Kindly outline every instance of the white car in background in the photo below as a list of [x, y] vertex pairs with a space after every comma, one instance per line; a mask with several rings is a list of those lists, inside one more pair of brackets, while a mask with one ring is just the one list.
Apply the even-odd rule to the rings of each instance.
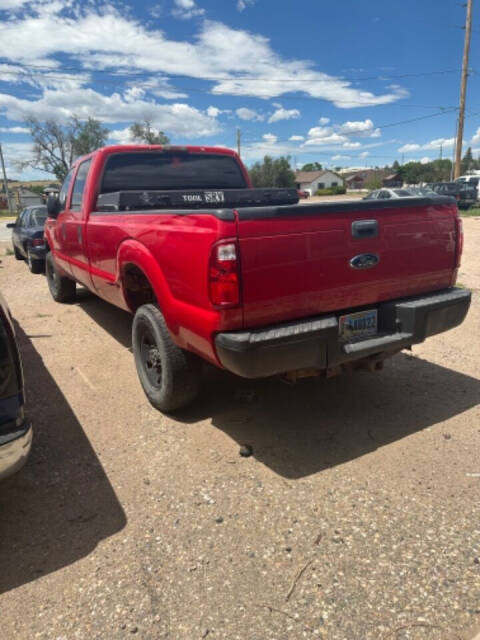
[[365, 200], [376, 200], [395, 199], [409, 197], [418, 197], [418, 195], [413, 193], [405, 188], [381, 188], [373, 191], [363, 198]]

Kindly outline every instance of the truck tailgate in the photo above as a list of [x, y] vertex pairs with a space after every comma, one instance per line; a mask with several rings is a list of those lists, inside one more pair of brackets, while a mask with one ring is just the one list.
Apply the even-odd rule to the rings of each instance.
[[238, 209], [238, 222], [245, 326], [252, 327], [339, 310], [374, 305], [378, 302], [437, 290], [451, 286], [455, 277], [456, 228], [455, 221], [457, 210], [453, 198], [408, 198], [394, 202], [369, 202], [365, 201]]

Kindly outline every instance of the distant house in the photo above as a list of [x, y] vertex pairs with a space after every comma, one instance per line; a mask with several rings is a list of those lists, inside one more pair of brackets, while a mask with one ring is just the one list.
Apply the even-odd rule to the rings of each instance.
[[403, 183], [403, 179], [400, 177], [399, 173], [393, 173], [383, 178], [383, 186], [386, 187], [395, 188], [402, 187]]
[[344, 186], [344, 181], [342, 177], [333, 171], [327, 170], [320, 171], [296, 171], [296, 188], [300, 190], [309, 190], [312, 195], [320, 189], [338, 186]]
[[367, 189], [366, 185], [370, 180], [377, 179], [381, 181], [386, 177], [386, 172], [381, 169], [365, 169], [345, 174], [344, 177], [347, 189], [350, 190], [358, 190]]

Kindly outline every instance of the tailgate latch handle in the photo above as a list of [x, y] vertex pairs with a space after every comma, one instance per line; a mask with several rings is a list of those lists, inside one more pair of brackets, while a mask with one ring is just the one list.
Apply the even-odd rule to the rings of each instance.
[[378, 224], [377, 220], [360, 220], [352, 222], [352, 237], [356, 239], [362, 239], [373, 238], [378, 237]]

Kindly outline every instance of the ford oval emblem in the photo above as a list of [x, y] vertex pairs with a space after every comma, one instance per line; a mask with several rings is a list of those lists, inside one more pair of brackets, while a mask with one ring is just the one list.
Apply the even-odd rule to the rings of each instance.
[[354, 257], [350, 260], [350, 267], [357, 269], [367, 269], [371, 268], [375, 266], [379, 263], [380, 258], [377, 254], [369, 253], [363, 253], [365, 254], [360, 254]]

